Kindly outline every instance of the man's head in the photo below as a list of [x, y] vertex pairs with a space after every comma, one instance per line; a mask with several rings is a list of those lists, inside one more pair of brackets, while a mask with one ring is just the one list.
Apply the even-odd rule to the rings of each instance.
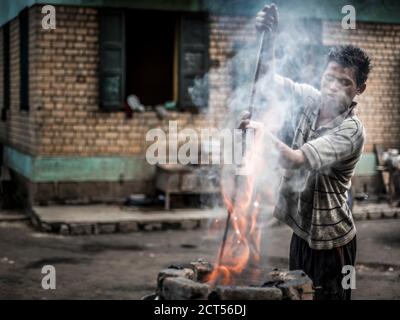
[[370, 68], [370, 59], [364, 51], [357, 47], [348, 45], [344, 46], [338, 46], [331, 49], [328, 55], [328, 61], [327, 66], [322, 76], [321, 84], [321, 88], [323, 103], [337, 110], [332, 110], [333, 113], [343, 112], [347, 108], [348, 108], [356, 95], [363, 93], [366, 87], [365, 81], [366, 82]]

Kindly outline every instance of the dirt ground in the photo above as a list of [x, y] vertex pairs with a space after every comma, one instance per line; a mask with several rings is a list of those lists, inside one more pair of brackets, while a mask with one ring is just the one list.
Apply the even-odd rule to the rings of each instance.
[[[26, 222], [0, 222], [0, 299], [139, 299], [145, 295], [154, 292], [157, 274], [161, 269], [172, 264], [186, 263], [199, 258], [214, 262], [222, 235], [220, 231], [195, 230], [185, 231], [177, 230], [123, 234], [84, 236], [63, 236], [51, 234], [39, 233]], [[353, 293], [353, 299], [400, 299], [400, 219], [362, 220], [357, 222], [358, 236], [358, 257], [356, 289]], [[288, 246], [291, 233], [286, 226], [276, 226], [265, 230], [262, 242], [263, 248], [263, 263], [266, 268], [278, 267], [283, 268], [287, 267]], [[56, 290], [44, 290], [41, 285], [42, 277], [41, 270], [44, 265], [53, 265], [56, 270]]]

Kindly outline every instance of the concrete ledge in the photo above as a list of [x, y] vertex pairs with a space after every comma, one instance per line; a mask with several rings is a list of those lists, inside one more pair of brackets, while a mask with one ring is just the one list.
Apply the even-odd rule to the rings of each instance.
[[355, 220], [364, 220], [366, 219], [371, 220], [387, 218], [395, 218], [400, 217], [400, 207], [390, 207], [387, 203], [378, 204], [374, 204], [364, 204], [356, 205], [353, 209], [353, 216]]
[[22, 221], [27, 220], [30, 218], [26, 215], [21, 213], [7, 212], [1, 212], [0, 210], [0, 222], [5, 222]]
[[64, 235], [79, 235], [121, 233], [141, 231], [153, 231], [173, 229], [181, 229], [188, 230], [200, 228], [204, 226], [212, 219], [220, 219], [226, 217], [226, 213], [224, 209], [211, 209], [207, 210], [197, 209], [180, 209], [168, 211], [156, 210], [148, 212], [144, 212], [127, 207], [121, 207], [110, 205], [89, 205], [85, 206], [51, 206], [43, 207], [37, 206], [33, 207], [30, 213], [32, 224], [40, 230], [46, 232], [52, 232]]
[[[210, 209], [177, 209], [169, 211], [159, 210], [148, 211], [144, 212], [133, 208], [114, 205], [93, 205], [73, 206], [62, 205], [58, 206], [36, 206], [31, 209], [30, 216], [32, 224], [40, 230], [44, 232], [49, 232], [58, 233], [64, 235], [80, 235], [99, 234], [122, 233], [142, 231], [157, 231], [174, 229], [189, 230], [205, 227], [212, 219], [218, 219], [222, 220], [226, 218], [226, 212], [224, 208]], [[362, 204], [354, 207], [353, 214], [355, 220], [366, 220], [395, 218], [400, 217], [400, 208], [393, 208], [386, 204]], [[271, 223], [270, 227], [275, 226]]]

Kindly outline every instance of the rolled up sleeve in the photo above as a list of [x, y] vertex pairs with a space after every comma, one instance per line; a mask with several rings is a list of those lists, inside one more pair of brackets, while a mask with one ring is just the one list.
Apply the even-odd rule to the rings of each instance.
[[341, 125], [329, 131], [325, 134], [313, 140], [306, 142], [300, 149], [303, 153], [307, 161], [307, 165], [310, 169], [315, 170], [330, 166], [334, 166], [337, 163], [348, 159], [354, 156], [358, 156], [362, 151], [364, 143], [365, 134], [361, 122], [350, 118], [343, 121]]

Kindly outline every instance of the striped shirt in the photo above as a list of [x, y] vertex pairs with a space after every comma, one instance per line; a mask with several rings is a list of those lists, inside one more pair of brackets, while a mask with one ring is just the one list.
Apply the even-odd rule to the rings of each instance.
[[301, 149], [306, 159], [306, 165], [299, 169], [291, 170], [284, 170], [279, 192], [278, 199], [274, 212], [274, 216], [291, 227], [294, 233], [307, 241], [311, 249], [328, 249], [345, 245], [354, 238], [356, 231], [351, 211], [347, 203], [347, 192], [351, 186], [351, 177], [353, 176], [355, 167], [362, 153], [365, 135], [362, 124], [352, 111], [356, 103], [354, 101], [350, 108], [327, 124], [317, 128], [316, 125], [318, 118], [321, 95], [319, 91], [308, 85], [295, 83], [289, 79], [279, 77], [283, 83], [284, 93], [291, 95], [293, 108], [291, 120], [295, 119], [295, 126], [291, 137], [293, 149]]

